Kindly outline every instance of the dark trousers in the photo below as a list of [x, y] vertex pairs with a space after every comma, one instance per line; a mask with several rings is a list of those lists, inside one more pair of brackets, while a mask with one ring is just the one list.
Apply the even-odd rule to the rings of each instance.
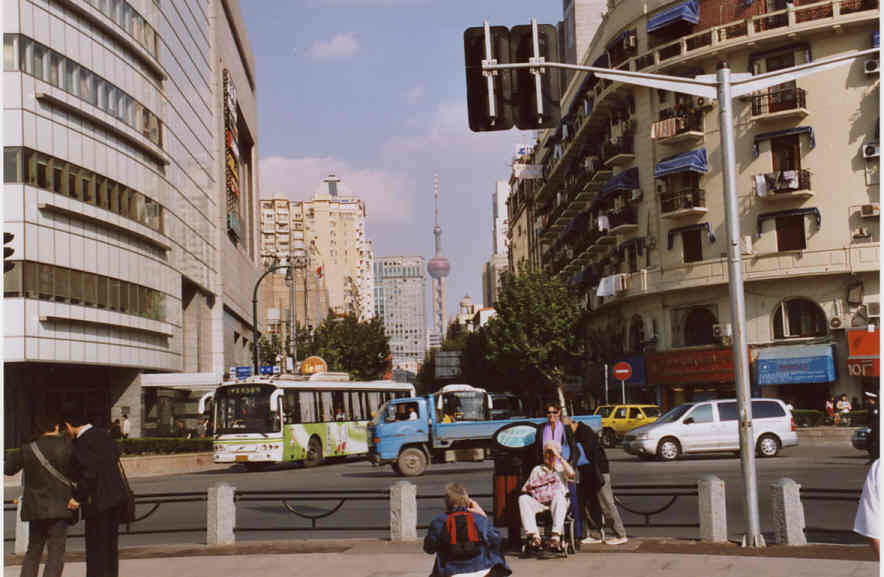
[[66, 535], [68, 524], [66, 519], [47, 519], [29, 521], [29, 537], [28, 548], [21, 569], [20, 577], [37, 577], [41, 557], [45, 544], [47, 551], [47, 559], [43, 573], [43, 577], [61, 577], [64, 564], [64, 556], [66, 545]]
[[118, 535], [120, 512], [120, 504], [105, 511], [93, 514], [85, 519], [86, 571], [86, 577], [118, 577]]

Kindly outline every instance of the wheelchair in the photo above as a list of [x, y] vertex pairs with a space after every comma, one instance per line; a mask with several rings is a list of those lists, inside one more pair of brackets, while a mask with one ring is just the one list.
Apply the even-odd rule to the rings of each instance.
[[563, 533], [560, 537], [562, 546], [560, 550], [548, 550], [548, 544], [552, 534], [552, 514], [549, 508], [536, 514], [536, 523], [542, 542], [540, 549], [536, 549], [532, 547], [522, 527], [521, 532], [521, 557], [525, 558], [534, 556], [538, 558], [566, 558], [579, 550], [579, 541], [576, 537], [576, 523], [570, 505], [564, 521]]

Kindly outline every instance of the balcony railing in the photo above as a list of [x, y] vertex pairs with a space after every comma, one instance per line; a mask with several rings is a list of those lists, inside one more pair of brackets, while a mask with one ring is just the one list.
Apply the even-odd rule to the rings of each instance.
[[634, 136], [631, 134], [627, 134], [619, 138], [613, 139], [605, 144], [603, 148], [603, 162], [605, 165], [616, 164], [619, 159], [625, 159], [630, 156], [634, 157]]
[[806, 90], [792, 86], [784, 87], [781, 86], [773, 88], [766, 92], [752, 95], [752, 116], [760, 116], [793, 111], [797, 112], [804, 111], [806, 114]]
[[633, 228], [637, 228], [638, 220], [636, 212], [630, 205], [617, 211], [614, 211], [607, 214], [610, 232], [621, 234]]
[[753, 184], [756, 195], [767, 200], [777, 200], [776, 196], [781, 198], [796, 197], [807, 197], [812, 196], [811, 173], [805, 169], [776, 171], [753, 176]]
[[687, 189], [673, 192], [666, 192], [661, 195], [661, 211], [664, 215], [692, 211], [705, 212], [705, 189]]
[[652, 125], [651, 134], [653, 139], [663, 142], [679, 136], [691, 133], [703, 133], [703, 110], [689, 110], [679, 115], [668, 118], [664, 118], [656, 122]]

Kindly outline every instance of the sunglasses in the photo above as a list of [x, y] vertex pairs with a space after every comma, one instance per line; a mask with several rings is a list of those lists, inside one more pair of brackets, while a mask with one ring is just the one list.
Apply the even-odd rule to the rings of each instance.
[[559, 411], [547, 411], [547, 414], [559, 414]]

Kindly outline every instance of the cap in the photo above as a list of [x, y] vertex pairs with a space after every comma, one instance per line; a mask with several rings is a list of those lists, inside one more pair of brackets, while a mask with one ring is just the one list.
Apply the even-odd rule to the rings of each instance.
[[872, 392], [867, 391], [863, 394], [868, 397], [877, 399], [878, 395]]

